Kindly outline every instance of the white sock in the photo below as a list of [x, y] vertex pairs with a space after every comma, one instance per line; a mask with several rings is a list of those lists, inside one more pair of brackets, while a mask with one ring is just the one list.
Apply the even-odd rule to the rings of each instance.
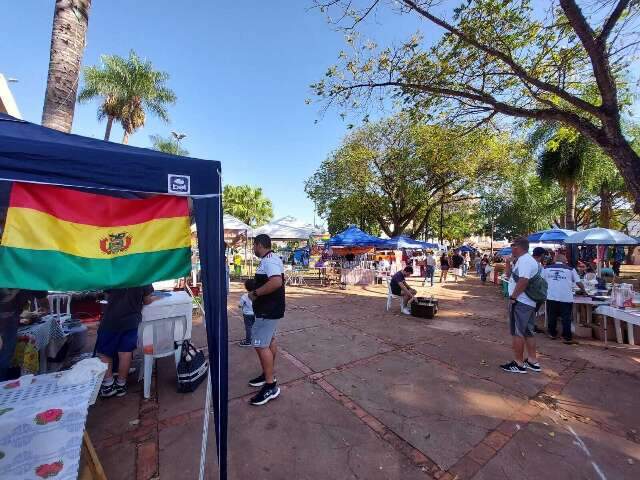
[[126, 384], [126, 379], [122, 379], [118, 378], [116, 381], [117, 385], [122, 386]]
[[102, 383], [102, 385], [106, 386], [110, 386], [113, 385], [114, 381], [114, 379], [115, 378], [111, 377], [108, 379], [104, 379]]

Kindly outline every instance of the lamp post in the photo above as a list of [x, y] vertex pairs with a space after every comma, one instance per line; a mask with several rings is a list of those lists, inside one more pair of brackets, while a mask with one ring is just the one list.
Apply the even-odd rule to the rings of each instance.
[[185, 133], [181, 133], [174, 131], [171, 132], [171, 133], [174, 138], [175, 138], [177, 146], [177, 150], [181, 149], [180, 148], [180, 144], [181, 140], [185, 138], [187, 136]]

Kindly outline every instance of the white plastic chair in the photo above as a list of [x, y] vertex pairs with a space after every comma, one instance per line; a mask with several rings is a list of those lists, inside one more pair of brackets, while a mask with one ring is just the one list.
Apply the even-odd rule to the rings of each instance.
[[[181, 358], [182, 343], [185, 339], [187, 328], [187, 319], [183, 316], [141, 322], [139, 328], [139, 342], [141, 343], [144, 354], [144, 367], [140, 369], [139, 380], [144, 377], [144, 399], [150, 398], [150, 389], [154, 363], [156, 358], [160, 358], [174, 355], [176, 366]], [[179, 332], [178, 327], [183, 329]]]
[[71, 295], [67, 294], [52, 294], [48, 295], [49, 309], [51, 314], [53, 314], [58, 318], [65, 316], [71, 317], [71, 312], [70, 308], [71, 300]]
[[405, 308], [404, 302], [404, 298], [400, 295], [397, 295], [393, 294], [391, 289], [390, 282], [390, 278], [387, 278], [388, 293], [387, 297], [386, 310], [389, 311], [391, 307], [393, 299], [400, 299], [401, 301], [401, 310]]

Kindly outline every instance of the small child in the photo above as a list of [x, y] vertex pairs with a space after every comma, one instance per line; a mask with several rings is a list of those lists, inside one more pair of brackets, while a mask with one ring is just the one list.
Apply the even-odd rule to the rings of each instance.
[[[239, 346], [244, 347], [252, 347], [252, 338], [251, 334], [253, 325], [255, 320], [255, 316], [253, 311], [252, 302], [249, 297], [248, 293], [244, 293], [241, 297], [239, 305], [242, 311], [245, 325], [245, 339], [239, 342]], [[253, 279], [246, 280], [244, 285], [247, 292], [255, 291], [255, 280]]]

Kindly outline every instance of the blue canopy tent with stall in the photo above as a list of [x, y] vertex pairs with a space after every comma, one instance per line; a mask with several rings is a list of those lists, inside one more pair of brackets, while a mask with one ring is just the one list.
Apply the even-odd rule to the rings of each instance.
[[466, 245], [462, 245], [461, 247], [458, 247], [454, 249], [462, 253], [473, 253], [477, 251], [476, 249], [470, 246]]
[[375, 247], [385, 241], [384, 240], [366, 233], [354, 226], [349, 226], [348, 228], [332, 237], [325, 243], [325, 247]]
[[105, 194], [120, 196], [147, 194], [181, 195], [190, 197], [197, 226], [208, 346], [217, 451], [220, 479], [227, 479], [227, 421], [228, 397], [227, 320], [221, 192], [221, 163], [217, 162], [170, 155], [155, 151], [59, 132], [0, 113], [0, 184], [4, 184], [4, 193], [8, 192], [11, 182], [37, 183], [84, 189], [99, 190]]
[[399, 249], [436, 249], [440, 246], [438, 244], [419, 241], [406, 236], [397, 236], [386, 240], [382, 240], [380, 244], [376, 245], [377, 248], [394, 250]]
[[564, 243], [564, 240], [569, 236], [577, 232], [573, 230], [556, 228], [551, 228], [553, 229], [544, 230], [536, 232], [531, 234], [527, 237], [529, 242], [540, 243], [553, 243], [557, 244]]

